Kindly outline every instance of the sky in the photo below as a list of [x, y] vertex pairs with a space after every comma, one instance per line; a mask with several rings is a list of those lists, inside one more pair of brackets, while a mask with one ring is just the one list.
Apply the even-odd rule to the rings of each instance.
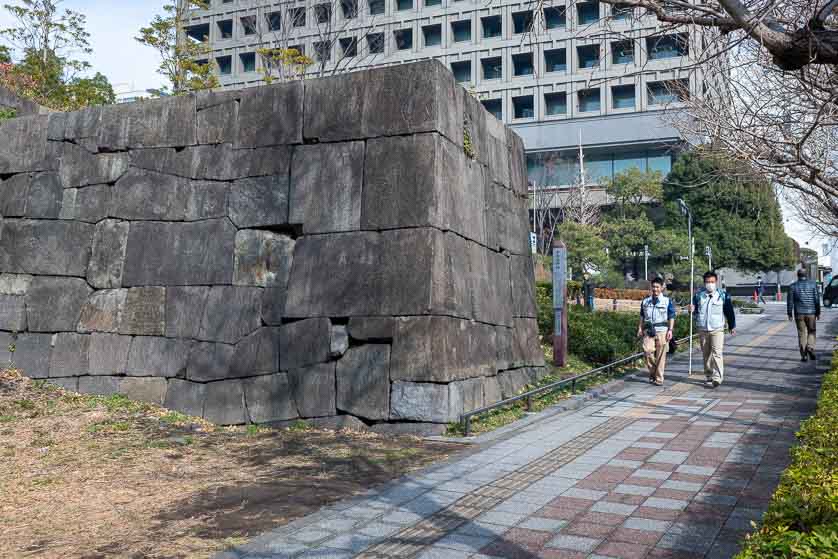
[[[161, 87], [163, 80], [156, 72], [159, 60], [154, 50], [139, 44], [134, 39], [140, 27], [147, 25], [156, 14], [162, 12], [163, 0], [64, 0], [61, 7], [82, 13], [87, 19], [87, 30], [91, 34], [90, 41], [93, 53], [88, 59], [94, 72], [98, 71], [107, 76], [117, 93]], [[14, 25], [14, 21], [5, 10], [0, 8], [0, 29]], [[3, 3], [15, 3], [14, 0], [7, 0]]]

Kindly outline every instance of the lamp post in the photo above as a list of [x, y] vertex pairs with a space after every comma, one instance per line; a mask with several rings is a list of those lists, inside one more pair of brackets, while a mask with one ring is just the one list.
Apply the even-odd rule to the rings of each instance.
[[712, 250], [710, 246], [706, 244], [705, 249], [705, 255], [707, 256], [708, 260], [708, 269], [712, 271], [713, 270], [712, 261]]
[[[688, 225], [688, 229], [690, 269], [690, 298], [689, 303], [692, 307], [694, 285], [694, 242], [692, 232], [692, 217], [690, 209], [683, 199], [677, 199], [681, 213], [687, 217]], [[689, 318], [689, 357], [688, 376], [692, 377], [693, 345], [693, 313], [690, 307]]]

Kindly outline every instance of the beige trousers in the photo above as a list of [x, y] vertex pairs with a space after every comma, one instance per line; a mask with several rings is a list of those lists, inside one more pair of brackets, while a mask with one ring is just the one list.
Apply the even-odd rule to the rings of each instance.
[[644, 336], [643, 341], [643, 348], [646, 364], [649, 370], [650, 379], [660, 382], [664, 381], [664, 372], [668, 348], [668, 343], [666, 339], [666, 332], [662, 332], [652, 336]]
[[699, 334], [700, 343], [703, 355], [704, 373], [707, 379], [712, 381], [723, 382], [724, 376], [723, 350], [724, 346], [724, 329], [713, 331], [700, 331]]
[[796, 315], [796, 324], [798, 332], [799, 347], [801, 355], [808, 350], [814, 352], [816, 344], [816, 319], [815, 315]]

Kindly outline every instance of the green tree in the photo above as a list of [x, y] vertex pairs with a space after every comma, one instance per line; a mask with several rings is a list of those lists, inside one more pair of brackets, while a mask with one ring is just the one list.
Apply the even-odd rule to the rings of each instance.
[[600, 228], [596, 226], [582, 224], [570, 221], [566, 221], [558, 226], [558, 237], [566, 243], [568, 251], [568, 265], [574, 272], [579, 274], [589, 271], [599, 271], [605, 269], [609, 263], [606, 247]]
[[8, 64], [12, 63], [11, 54], [8, 47], [0, 44], [0, 64]]
[[184, 0], [163, 6], [164, 13], [156, 15], [149, 25], [140, 29], [139, 34], [135, 39], [140, 43], [156, 50], [161, 61], [157, 71], [168, 80], [169, 84], [163, 91], [178, 95], [218, 87], [219, 83], [212, 66], [209, 62], [199, 62], [203, 57], [207, 57], [211, 50], [207, 42], [208, 37], [204, 37], [202, 41], [197, 41], [187, 35], [185, 25], [188, 12], [193, 9], [205, 9], [209, 6], [205, 0]]
[[612, 180], [606, 185], [607, 194], [614, 200], [614, 209], [620, 218], [635, 217], [644, 212], [644, 203], [660, 201], [662, 194], [662, 174], [658, 171], [642, 171], [634, 166], [627, 170], [616, 174]]

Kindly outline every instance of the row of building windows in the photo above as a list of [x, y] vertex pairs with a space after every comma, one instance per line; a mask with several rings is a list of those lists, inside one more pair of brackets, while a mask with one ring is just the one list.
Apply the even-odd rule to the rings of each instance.
[[[683, 101], [689, 96], [689, 80], [671, 80], [646, 83], [647, 102], [649, 106], [664, 106], [671, 103]], [[600, 114], [602, 107], [602, 88], [589, 88], [576, 91], [576, 113]], [[611, 109], [636, 109], [637, 93], [635, 84], [610, 86]], [[543, 109], [545, 117], [556, 117], [568, 115], [568, 92], [549, 92], [543, 94]], [[512, 96], [511, 101], [512, 120], [536, 119], [535, 94]], [[499, 120], [503, 120], [503, 103], [501, 99], [494, 98], [481, 100], [484, 107]]]
[[[637, 168], [642, 171], [659, 172], [665, 177], [671, 170], [673, 153], [670, 149], [662, 147], [647, 150], [586, 153], [584, 159], [586, 180], [593, 184], [606, 184], [618, 173], [624, 172], [632, 168]], [[580, 174], [580, 166], [577, 151], [549, 151], [527, 153], [528, 178], [531, 185], [557, 187], [572, 185], [578, 181]]]

